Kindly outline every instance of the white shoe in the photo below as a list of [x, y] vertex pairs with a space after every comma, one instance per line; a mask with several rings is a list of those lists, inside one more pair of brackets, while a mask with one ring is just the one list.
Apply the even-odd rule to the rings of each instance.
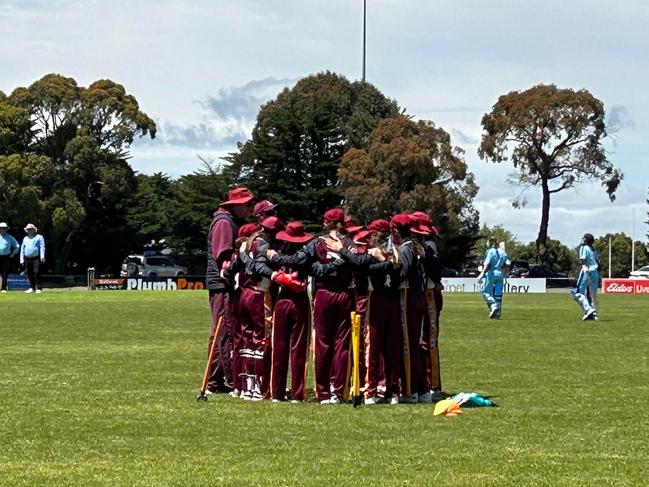
[[248, 401], [252, 400], [253, 396], [252, 392], [248, 391], [245, 391], [241, 396], [243, 400]]
[[335, 395], [331, 397], [329, 401], [330, 404], [340, 404], [340, 399], [336, 396]]
[[329, 399], [324, 399], [326, 400], [322, 400], [321, 399], [320, 404], [331, 404], [331, 400]]
[[496, 305], [492, 305], [491, 308], [489, 316], [490, 319], [494, 319], [496, 316], [498, 312], [498, 308]]
[[24, 292], [28, 294], [35, 292], [34, 291], [32, 288], [29, 288], [29, 289]]
[[7, 293], [7, 290], [4, 290], [0, 291], [0, 293], [4, 294]]
[[392, 396], [389, 401], [389, 404], [392, 405], [398, 405], [399, 403], [399, 397], [397, 396]]
[[272, 399], [272, 401], [270, 402], [274, 403], [278, 403], [282, 402], [281, 400], [277, 399]]
[[298, 404], [302, 402], [303, 401], [297, 400], [291, 400], [291, 402], [290, 400], [291, 404]]
[[372, 396], [365, 398], [364, 403], [366, 405], [374, 405], [378, 404], [377, 398]]
[[240, 397], [241, 391], [237, 390], [239, 389], [235, 389], [229, 393], [231, 397], [236, 398]]
[[418, 400], [419, 403], [425, 403], [427, 404], [432, 403], [432, 395], [430, 391], [427, 392], [421, 395], [419, 395]]
[[263, 399], [262, 395], [258, 393], [253, 393], [251, 399], [249, 400], [254, 401], [262, 401]]
[[596, 312], [595, 308], [592, 308], [586, 312], [582, 318], [583, 321], [588, 320], [591, 316], [592, 315], [596, 313]]
[[35, 292], [35, 293], [39, 294], [37, 293], [42, 293], [42, 290], [41, 289], [37, 289]]

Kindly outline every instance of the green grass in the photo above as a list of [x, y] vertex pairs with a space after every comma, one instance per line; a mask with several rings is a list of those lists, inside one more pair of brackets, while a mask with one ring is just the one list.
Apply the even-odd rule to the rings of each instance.
[[507, 297], [502, 321], [489, 321], [478, 295], [447, 295], [442, 322], [441, 348], [444, 386], [447, 391], [476, 391], [492, 396], [500, 408], [467, 410], [457, 418], [434, 417], [431, 405], [413, 405], [365, 407], [248, 403], [221, 396], [200, 404], [194, 400], [203, 370], [210, 313], [205, 292], [122, 292], [19, 294], [0, 295], [0, 485], [226, 485], [472, 485], [646, 485], [649, 472], [649, 300], [645, 297], [600, 297], [601, 321], [581, 323], [579, 309], [567, 294]]

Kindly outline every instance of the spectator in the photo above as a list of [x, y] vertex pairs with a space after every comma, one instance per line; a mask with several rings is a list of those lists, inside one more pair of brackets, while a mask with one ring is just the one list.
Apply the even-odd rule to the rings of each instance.
[[14, 257], [18, 252], [20, 247], [17, 241], [12, 236], [8, 234], [8, 225], [4, 222], [0, 222], [0, 293], [7, 293], [7, 280], [10, 264], [10, 259]]
[[29, 293], [35, 292], [40, 294], [42, 290], [40, 275], [40, 265], [45, 262], [45, 245], [44, 238], [37, 233], [37, 227], [30, 223], [24, 229], [27, 235], [23, 240], [20, 253], [20, 263], [25, 265], [28, 275], [30, 284], [30, 288], [24, 292]]

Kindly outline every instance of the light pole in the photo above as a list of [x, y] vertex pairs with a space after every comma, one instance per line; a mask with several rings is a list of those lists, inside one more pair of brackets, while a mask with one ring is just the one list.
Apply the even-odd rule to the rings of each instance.
[[363, 41], [362, 64], [362, 82], [365, 83], [366, 79], [366, 6], [367, 0], [363, 0]]

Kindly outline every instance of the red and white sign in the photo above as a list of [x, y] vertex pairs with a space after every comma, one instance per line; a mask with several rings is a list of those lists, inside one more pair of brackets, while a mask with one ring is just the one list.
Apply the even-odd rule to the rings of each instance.
[[616, 279], [603, 279], [602, 288], [604, 294], [649, 294], [649, 280]]
[[638, 294], [649, 294], [649, 280], [635, 280], [635, 293]]

